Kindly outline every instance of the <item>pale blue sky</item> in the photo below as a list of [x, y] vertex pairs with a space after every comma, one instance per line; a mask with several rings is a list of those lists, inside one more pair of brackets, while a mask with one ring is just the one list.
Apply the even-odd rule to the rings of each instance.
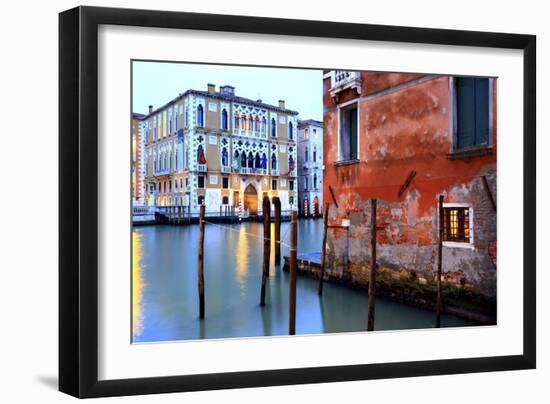
[[135, 61], [133, 65], [133, 112], [147, 113], [148, 105], [153, 105], [154, 110], [189, 89], [202, 90], [207, 90], [207, 83], [215, 84], [218, 92], [220, 85], [234, 85], [236, 95], [256, 100], [260, 99], [267, 104], [278, 105], [278, 99], [284, 99], [286, 103], [286, 108], [300, 112], [300, 119], [314, 119], [322, 121], [323, 108], [322, 101], [322, 70], [253, 67], [176, 63], [147, 62]]

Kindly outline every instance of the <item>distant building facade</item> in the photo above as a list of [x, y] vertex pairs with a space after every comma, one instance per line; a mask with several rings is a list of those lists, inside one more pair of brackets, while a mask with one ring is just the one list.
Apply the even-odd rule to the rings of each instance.
[[[403, 289], [403, 299], [412, 298], [405, 295], [425, 286], [426, 293], [431, 293], [437, 271], [439, 233], [438, 198], [443, 194], [443, 254], [442, 265], [444, 285], [494, 298], [496, 294], [496, 262], [497, 112], [496, 99], [497, 79], [487, 78], [409, 74], [337, 71], [325, 71], [324, 76], [324, 173], [323, 194], [326, 201], [331, 201], [329, 222], [346, 225], [347, 231], [337, 229], [328, 233], [328, 250], [329, 274], [359, 284], [367, 284], [370, 267], [370, 225], [371, 198], [377, 198], [377, 261], [381, 267], [378, 277], [385, 285], [395, 283], [392, 293]], [[339, 207], [332, 204], [330, 185]]]
[[144, 126], [143, 119], [145, 115], [137, 113], [132, 113], [132, 127], [131, 131], [132, 141], [131, 171], [132, 177], [131, 181], [132, 185], [132, 197], [133, 205], [143, 205], [145, 202], [145, 196], [146, 192], [145, 185], [145, 169], [144, 158], [145, 154], [144, 149], [145, 145], [144, 140]]
[[322, 213], [323, 203], [322, 183], [323, 175], [323, 123], [312, 119], [304, 120], [298, 122], [298, 171], [299, 185], [298, 189], [299, 209], [300, 215], [317, 217]]
[[200, 204], [204, 203], [208, 212], [218, 212], [225, 207], [234, 206], [252, 215], [261, 214], [262, 196], [279, 197], [283, 210], [294, 209], [297, 201], [297, 135], [298, 129], [297, 112], [287, 109], [282, 99], [277, 106], [235, 95], [235, 88], [229, 85], [221, 86], [217, 92], [215, 85], [209, 84], [206, 91], [190, 89], [156, 110], [149, 106], [149, 113], [143, 118], [145, 133], [145, 168], [146, 196], [149, 206], [181, 206], [191, 213], [198, 213]]

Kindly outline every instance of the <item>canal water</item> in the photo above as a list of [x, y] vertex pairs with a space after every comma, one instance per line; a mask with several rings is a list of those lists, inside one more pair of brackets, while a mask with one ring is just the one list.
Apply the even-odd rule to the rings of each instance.
[[[197, 339], [288, 335], [288, 274], [280, 267], [274, 268], [272, 246], [272, 265], [266, 291], [266, 307], [259, 306], [260, 296], [263, 224], [254, 222], [232, 225], [207, 224], [205, 236], [205, 305], [206, 319], [198, 320], [197, 265], [198, 225], [180, 226], [160, 225], [137, 227], [133, 229], [132, 308], [132, 333], [134, 342], [149, 342]], [[367, 321], [367, 292], [325, 282], [323, 297], [317, 295], [318, 280], [305, 276], [298, 276], [296, 327], [296, 334], [312, 334], [365, 331]], [[377, 298], [376, 303], [375, 330], [393, 330], [434, 327], [435, 313]], [[300, 219], [298, 225], [298, 249], [300, 253], [321, 251], [322, 221]], [[442, 326], [462, 326], [471, 324], [459, 318], [443, 315]], [[283, 222], [281, 229], [282, 240], [289, 244], [289, 222]], [[288, 256], [288, 247], [283, 245], [282, 254]]]

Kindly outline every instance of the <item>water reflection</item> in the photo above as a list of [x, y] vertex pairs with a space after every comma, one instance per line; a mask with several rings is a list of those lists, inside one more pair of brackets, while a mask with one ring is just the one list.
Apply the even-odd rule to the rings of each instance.
[[[266, 307], [259, 306], [262, 268], [262, 241], [263, 229], [261, 223], [245, 223], [231, 226], [206, 225], [205, 244], [205, 284], [206, 318], [200, 322], [198, 318], [197, 264], [198, 226], [148, 226], [135, 228], [133, 232], [133, 276], [132, 333], [134, 342], [147, 342], [192, 339], [287, 335], [288, 329], [288, 274], [272, 265], [266, 291]], [[318, 281], [312, 278], [299, 276], [297, 284], [297, 334], [362, 331], [366, 328], [368, 295], [364, 292], [329, 283], [325, 284], [323, 297], [317, 295]], [[377, 299], [375, 329], [383, 330], [433, 327], [435, 315], [431, 312], [405, 306], [382, 299]], [[303, 252], [319, 251], [322, 238], [322, 221], [300, 220], [298, 225], [299, 249]], [[441, 323], [445, 326], [455, 326], [468, 324], [456, 317], [444, 316]], [[284, 222], [281, 229], [282, 240], [288, 243], [290, 223]], [[282, 255], [288, 255], [288, 245], [282, 245]], [[270, 262], [274, 262], [274, 243]]]
[[138, 232], [132, 232], [132, 261], [133, 265], [132, 270], [132, 332], [134, 337], [138, 337], [141, 333], [143, 325], [142, 322], [142, 290], [144, 286], [143, 282], [141, 265], [142, 255], [142, 235]]

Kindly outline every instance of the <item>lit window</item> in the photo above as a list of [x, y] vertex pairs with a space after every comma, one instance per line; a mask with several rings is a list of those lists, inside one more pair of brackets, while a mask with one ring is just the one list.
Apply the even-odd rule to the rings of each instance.
[[471, 242], [470, 221], [470, 209], [467, 207], [443, 207], [443, 227], [444, 241], [469, 243]]

